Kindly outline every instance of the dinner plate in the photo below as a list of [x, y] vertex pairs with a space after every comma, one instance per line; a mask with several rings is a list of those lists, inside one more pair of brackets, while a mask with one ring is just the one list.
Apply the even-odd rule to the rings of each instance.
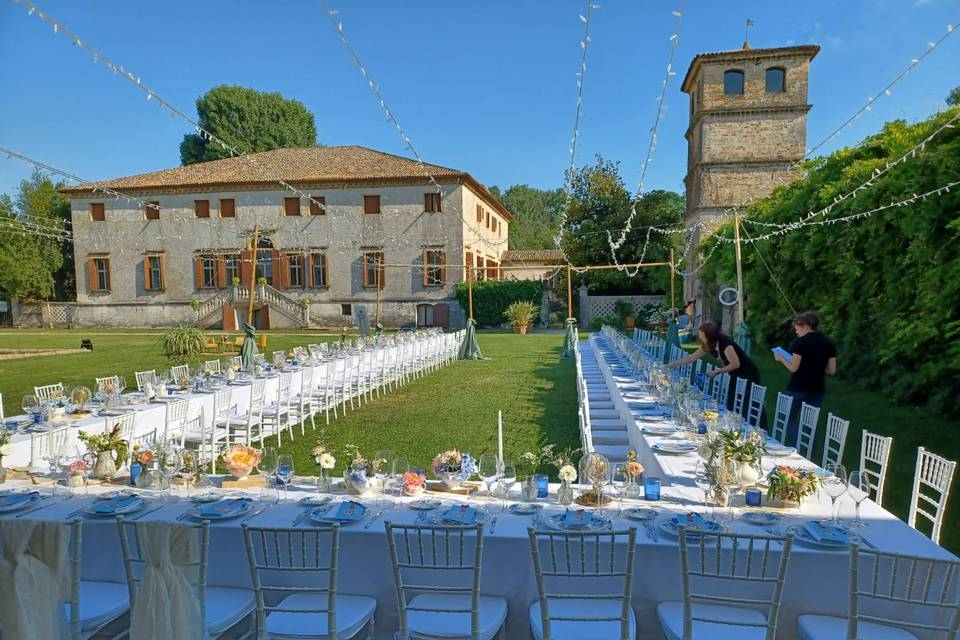
[[724, 531], [723, 526], [713, 520], [703, 519], [701, 523], [697, 524], [686, 524], [681, 521], [681, 516], [676, 516], [664, 519], [659, 522], [660, 529], [673, 536], [679, 537], [679, 529], [681, 525], [685, 526], [688, 535], [695, 535], [700, 532], [713, 533], [719, 533]]
[[99, 494], [95, 498], [96, 501], [101, 501], [124, 497], [133, 496], [137, 495], [137, 492], [129, 489], [118, 489]]
[[625, 517], [632, 520], [647, 521], [655, 519], [660, 514], [657, 510], [646, 508], [628, 508], [630, 509], [625, 509], [623, 513]]
[[101, 501], [97, 500], [84, 511], [86, 514], [97, 517], [112, 517], [131, 513], [140, 509], [144, 506], [145, 502], [142, 498], [138, 497], [127, 505], [117, 508], [111, 511], [98, 511], [93, 508], [96, 503]]
[[422, 498], [412, 501], [408, 505], [411, 509], [423, 511], [427, 511], [439, 508], [443, 504], [440, 499]]
[[303, 506], [315, 507], [324, 505], [329, 503], [334, 498], [330, 495], [313, 495], [309, 496], [305, 496], [299, 499], [297, 502]]
[[204, 493], [190, 496], [191, 502], [198, 503], [206, 503], [215, 502], [223, 497], [223, 495], [215, 492], [206, 492]]
[[578, 527], [566, 527], [564, 520], [564, 513], [549, 516], [542, 521], [545, 527], [560, 531], [574, 531], [581, 532], [598, 531], [610, 527], [610, 521], [596, 515], [592, 515], [591, 520], [588, 524]]
[[[462, 524], [448, 520], [445, 517], [446, 512], [443, 510], [436, 510], [428, 515], [427, 516], [427, 521], [433, 524], [446, 525], [457, 525]], [[475, 519], [473, 524], [485, 524], [488, 519], [487, 513], [475, 509], [476, 513]], [[468, 527], [473, 525], [464, 525]]]
[[310, 512], [309, 518], [315, 522], [328, 525], [332, 524], [347, 525], [355, 524], [364, 521], [369, 510], [365, 505], [361, 517], [354, 520], [343, 519], [339, 519], [335, 517], [336, 512], [339, 508], [339, 503], [314, 508]]
[[785, 457], [796, 453], [796, 449], [793, 447], [788, 447], [780, 445], [766, 445], [766, 454], [773, 457]]
[[783, 517], [783, 515], [766, 511], [747, 511], [742, 514], [741, 518], [746, 522], [753, 525], [762, 526], [769, 526], [778, 524]]
[[698, 448], [695, 444], [687, 442], [661, 442], [652, 445], [651, 449], [659, 453], [678, 455], [688, 454], [696, 452]]
[[239, 508], [224, 514], [202, 513], [198, 507], [191, 509], [188, 513], [192, 518], [200, 520], [210, 520], [212, 521], [227, 520], [242, 516], [249, 512], [253, 507], [252, 501], [248, 500]]
[[[26, 507], [42, 497], [40, 494], [34, 491], [20, 490], [8, 490], [0, 494], [0, 513], [14, 512], [22, 509]], [[21, 498], [18, 496], [30, 496], [27, 498]], [[4, 504], [5, 500], [10, 500], [9, 503]]]
[[542, 506], [535, 503], [512, 503], [509, 508], [509, 512], [519, 515], [530, 515], [540, 510]]
[[858, 535], [846, 530], [849, 538], [845, 541], [816, 540], [806, 529], [803, 525], [792, 525], [786, 528], [787, 533], [793, 534], [795, 543], [822, 549], [843, 550], [847, 549], [851, 543], [860, 543], [862, 538]]
[[666, 425], [645, 425], [641, 428], [643, 432], [653, 435], [670, 435], [675, 433], [679, 430], [677, 427]]

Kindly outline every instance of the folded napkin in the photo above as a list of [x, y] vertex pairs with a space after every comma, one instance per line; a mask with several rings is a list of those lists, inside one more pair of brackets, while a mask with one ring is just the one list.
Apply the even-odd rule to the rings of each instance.
[[15, 506], [33, 500], [39, 496], [38, 492], [33, 492], [9, 494], [0, 496], [0, 507], [6, 508]]
[[563, 523], [565, 527], [580, 527], [587, 526], [592, 520], [592, 515], [585, 510], [567, 510], [563, 517]]
[[220, 517], [232, 514], [242, 509], [251, 500], [248, 498], [228, 498], [196, 507], [196, 512], [202, 516]]
[[706, 521], [701, 514], [693, 512], [675, 517], [678, 525], [678, 526], [682, 526], [696, 528], [702, 528]]
[[336, 512], [332, 515], [332, 519], [339, 521], [351, 522], [361, 520], [365, 515], [366, 511], [366, 507], [360, 503], [353, 501], [341, 502]]
[[820, 542], [824, 542], [845, 543], [849, 541], [849, 534], [843, 529], [830, 524], [828, 521], [821, 520], [819, 521], [812, 521], [804, 523], [804, 529], [816, 540]]
[[117, 496], [111, 499], [95, 502], [91, 507], [91, 511], [98, 513], [112, 513], [129, 508], [133, 505], [142, 502], [142, 498], [134, 494], [132, 495]]
[[460, 505], [451, 508], [444, 513], [444, 521], [453, 522], [459, 524], [471, 525], [475, 523], [477, 515], [476, 510], [466, 505]]

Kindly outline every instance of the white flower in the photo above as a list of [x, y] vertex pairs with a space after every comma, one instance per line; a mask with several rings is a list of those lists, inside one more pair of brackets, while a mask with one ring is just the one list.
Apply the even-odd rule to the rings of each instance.
[[571, 465], [565, 465], [559, 469], [558, 474], [560, 480], [567, 482], [572, 482], [576, 480], [577, 476], [577, 472], [576, 468]]
[[336, 462], [335, 458], [332, 454], [325, 452], [319, 456], [318, 462], [322, 469], [331, 469], [335, 466]]
[[11, 444], [7, 443], [7, 444], [0, 445], [0, 456], [4, 456], [3, 457], [12, 455], [13, 451], [13, 448]]

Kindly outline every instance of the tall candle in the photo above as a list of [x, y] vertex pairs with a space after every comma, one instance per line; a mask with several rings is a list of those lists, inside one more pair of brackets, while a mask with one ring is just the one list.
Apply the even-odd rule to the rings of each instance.
[[498, 410], [498, 461], [501, 468], [502, 468], [504, 464], [503, 449], [503, 435], [502, 412], [501, 410]]

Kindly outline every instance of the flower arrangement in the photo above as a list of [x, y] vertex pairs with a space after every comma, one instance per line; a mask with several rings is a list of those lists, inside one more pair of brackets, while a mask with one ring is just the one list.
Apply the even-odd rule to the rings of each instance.
[[447, 477], [455, 481], [463, 482], [473, 476], [477, 471], [477, 464], [473, 457], [467, 452], [462, 453], [458, 450], [454, 449], [437, 454], [434, 458], [431, 466], [434, 474], [439, 478]]
[[426, 476], [418, 470], [412, 470], [404, 473], [402, 477], [402, 489], [404, 494], [410, 496], [417, 496], [425, 490], [426, 482]]
[[575, 457], [582, 450], [568, 448], [556, 453], [552, 453], [553, 445], [550, 445], [551, 456], [546, 460], [558, 470], [558, 479], [564, 482], [571, 483], [577, 480], [577, 471]]
[[132, 451], [132, 457], [134, 461], [145, 467], [149, 466], [155, 460], [155, 454], [152, 449], [146, 448], [139, 444], [134, 444]]
[[593, 487], [584, 493], [576, 500], [581, 504], [588, 506], [601, 506], [609, 502], [610, 498], [603, 495], [602, 489], [609, 471], [609, 460], [604, 456], [595, 452], [589, 452], [582, 457], [579, 464], [579, 474], [581, 483], [587, 482]]
[[331, 450], [326, 447], [324, 443], [325, 437], [325, 432], [321, 429], [320, 435], [317, 441], [317, 445], [311, 450], [311, 454], [321, 469], [329, 470], [333, 469], [336, 463], [336, 459]]
[[[535, 474], [543, 463], [550, 462], [556, 466], [557, 459], [558, 457], [554, 450], [557, 445], [551, 444], [542, 446], [538, 452], [526, 452], [520, 455], [518, 469], [520, 473], [521, 477], [529, 477]], [[571, 458], [574, 452], [563, 452], [567, 454], [567, 458]]]
[[0, 462], [2, 462], [2, 458], [6, 456], [12, 455], [13, 451], [12, 445], [10, 443], [12, 432], [7, 430], [0, 430]]
[[812, 471], [782, 465], [778, 465], [767, 476], [768, 487], [768, 499], [778, 499], [782, 501], [800, 503], [803, 498], [816, 492], [819, 485], [819, 477]]
[[83, 475], [90, 469], [88, 464], [84, 459], [80, 459], [75, 461], [68, 464], [67, 469], [68, 474], [72, 476], [77, 475]]
[[644, 471], [644, 467], [639, 463], [636, 451], [634, 450], [628, 451], [626, 462], [624, 464], [624, 471], [631, 481], [636, 482], [639, 477]]
[[744, 438], [740, 432], [734, 431], [720, 432], [719, 436], [722, 441], [725, 456], [732, 461], [743, 464], [748, 464], [759, 470], [762, 462], [762, 457], [766, 450], [763, 438], [758, 432], [752, 432]]
[[577, 477], [577, 469], [571, 464], [565, 464], [558, 469], [558, 478], [563, 482], [571, 483], [576, 481]]
[[118, 422], [109, 432], [105, 431], [97, 434], [93, 434], [82, 431], [78, 431], [78, 437], [87, 447], [90, 452], [98, 454], [108, 452], [112, 452], [116, 454], [116, 460], [124, 460], [127, 456], [129, 444], [126, 440], [121, 438], [121, 426]]
[[224, 451], [222, 458], [225, 466], [230, 473], [238, 479], [243, 479], [260, 463], [261, 457], [260, 452], [254, 448], [242, 445], [233, 445]]
[[72, 389], [71, 394], [71, 401], [76, 407], [74, 413], [77, 414], [85, 414], [89, 413], [85, 407], [91, 398], [91, 392], [86, 386], [77, 386]]
[[387, 460], [380, 458], [365, 458], [357, 445], [347, 444], [343, 447], [351, 459], [344, 472], [344, 479], [349, 489], [361, 495], [372, 492], [375, 488], [375, 476]]

